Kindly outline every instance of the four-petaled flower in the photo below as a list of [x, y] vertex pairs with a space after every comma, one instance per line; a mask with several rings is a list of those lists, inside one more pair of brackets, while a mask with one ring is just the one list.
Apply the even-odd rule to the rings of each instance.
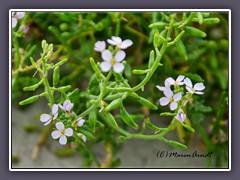
[[45, 122], [44, 126], [48, 125], [51, 121], [56, 119], [58, 115], [58, 107], [55, 103], [52, 107], [52, 114], [43, 114], [40, 116], [40, 120], [41, 122]]
[[25, 12], [12, 12], [12, 28], [15, 28], [19, 19], [21, 19], [25, 16]]
[[102, 54], [102, 59], [104, 60], [100, 65], [102, 71], [104, 72], [108, 72], [111, 68], [112, 66], [114, 71], [114, 72], [119, 73], [121, 73], [124, 69], [124, 65], [121, 63], [124, 59], [126, 55], [126, 53], [125, 52], [121, 50], [116, 53], [114, 57], [113, 57], [112, 53], [108, 50], [105, 50]]
[[70, 112], [72, 109], [74, 105], [73, 102], [72, 104], [70, 100], [65, 100], [65, 102], [64, 102], [62, 107], [59, 103], [59, 107], [63, 110], [68, 113], [70, 113]]
[[71, 137], [73, 134], [73, 130], [70, 128], [65, 129], [65, 127], [63, 123], [61, 122], [57, 122], [55, 126], [56, 126], [57, 130], [53, 131], [51, 134], [51, 135], [53, 139], [58, 139], [59, 137], [59, 142], [61, 145], [65, 145], [67, 142], [67, 137]]
[[184, 122], [185, 118], [186, 120], [186, 115], [182, 109], [181, 108], [178, 112], [178, 114], [174, 117], [181, 122]]
[[184, 80], [183, 82], [184, 76], [183, 75], [179, 75], [175, 81], [174, 79], [170, 77], [166, 79], [170, 84], [170, 85], [179, 86], [184, 84]]
[[169, 104], [170, 102], [170, 108], [172, 111], [176, 109], [177, 109], [178, 103], [177, 103], [182, 97], [181, 93], [180, 92], [174, 95], [171, 89], [170, 88], [166, 89], [163, 91], [165, 96], [167, 97], [164, 97], [160, 98], [159, 103], [160, 101], [160, 105], [165, 106]]
[[98, 52], [102, 52], [106, 49], [106, 45], [105, 41], [97, 41], [95, 44], [94, 50]]
[[200, 95], [205, 94], [201, 91], [205, 89], [205, 85], [204, 87], [203, 83], [196, 83], [193, 87], [193, 85], [190, 79], [188, 78], [187, 77], [184, 81], [184, 82], [186, 86], [186, 88], [188, 91], [189, 92], [192, 94], [196, 94]]
[[79, 127], [83, 126], [83, 125], [85, 121], [84, 119], [80, 117], [80, 119], [79, 117], [76, 121], [76, 123]]
[[116, 46], [120, 49], [125, 49], [131, 46], [133, 43], [131, 40], [127, 39], [123, 41], [122, 40], [120, 37], [112, 36], [112, 39], [108, 39], [107, 42], [112, 45]]

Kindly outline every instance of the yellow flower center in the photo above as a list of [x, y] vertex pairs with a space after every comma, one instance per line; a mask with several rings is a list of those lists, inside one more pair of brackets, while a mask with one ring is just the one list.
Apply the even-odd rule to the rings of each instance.
[[111, 65], [115, 65], [116, 64], [116, 60], [113, 58], [110, 62]]
[[174, 98], [171, 97], [170, 100], [170, 102], [174, 102]]
[[65, 136], [63, 135], [65, 135], [65, 131], [63, 130], [60, 131], [61, 135]]

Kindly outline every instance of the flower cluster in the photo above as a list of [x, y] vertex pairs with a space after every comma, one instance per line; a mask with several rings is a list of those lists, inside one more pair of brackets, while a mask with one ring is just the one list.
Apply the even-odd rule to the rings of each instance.
[[101, 56], [103, 60], [103, 61], [100, 65], [101, 70], [104, 72], [109, 72], [112, 67], [115, 73], [120, 73], [124, 70], [124, 66], [121, 62], [125, 59], [126, 55], [126, 53], [121, 49], [125, 49], [131, 46], [133, 43], [131, 40], [127, 39], [128, 40], [123, 40], [119, 37], [112, 36], [112, 39], [108, 39], [107, 41], [110, 45], [115, 46], [115, 48], [112, 52], [110, 49], [106, 49], [106, 45], [105, 41], [99, 41], [95, 43], [94, 51], [101, 52]]
[[[59, 107], [65, 112], [65, 116], [64, 117], [72, 119], [71, 118], [71, 117], [75, 118], [75, 113], [71, 111], [74, 105], [70, 100], [66, 100], [63, 104], [64, 105], [57, 104], [59, 105], [55, 104], [52, 106], [52, 110], [51, 114], [42, 114], [40, 117], [40, 121], [45, 123], [45, 126], [51, 123], [52, 121], [57, 119], [58, 117], [59, 112], [58, 111]], [[59, 142], [61, 145], [65, 145], [67, 142], [67, 137], [69, 137], [73, 136], [73, 130], [71, 127], [65, 128], [65, 127], [64, 123], [60, 121], [55, 124], [57, 130], [53, 131], [51, 135], [53, 139], [58, 139], [59, 137]], [[74, 121], [73, 125], [75, 125], [75, 124], [79, 127], [83, 126], [83, 125], [85, 121], [84, 119], [80, 117], [81, 118], [76, 118], [78, 119]], [[81, 133], [81, 137], [84, 142], [86, 142], [86, 137], [82, 134]], [[70, 117], [68, 116], [71, 115]]]
[[[165, 97], [160, 98], [159, 102], [161, 106], [165, 106], [169, 104], [170, 104], [170, 110], [175, 111], [173, 110], [177, 110], [177, 115], [174, 117], [178, 120], [182, 122], [186, 119], [186, 115], [182, 109], [177, 107], [181, 104], [180, 103], [183, 96], [183, 92], [180, 90], [180, 86], [185, 85], [186, 90], [187, 90], [190, 95], [195, 94], [202, 95], [205, 88], [204, 84], [202, 83], [196, 83], [194, 86], [189, 78], [185, 78], [183, 75], [179, 75], [176, 80], [170, 77], [165, 80], [164, 85], [166, 86], [156, 86], [161, 92], [162, 90]], [[172, 84], [174, 86], [174, 90], [171, 89]]]

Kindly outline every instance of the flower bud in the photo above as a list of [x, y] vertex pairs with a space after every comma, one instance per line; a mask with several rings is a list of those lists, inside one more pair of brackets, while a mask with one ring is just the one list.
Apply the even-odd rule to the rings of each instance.
[[34, 96], [33, 96], [20, 102], [19, 105], [24, 105], [32, 103], [39, 99], [39, 97], [40, 96], [36, 95]]
[[71, 87], [71, 85], [67, 85], [67, 86], [60, 87], [59, 86], [58, 91], [66, 91], [70, 89]]
[[113, 100], [105, 109], [105, 111], [110, 111], [116, 108], [122, 103], [123, 99], [121, 98], [120, 98]]
[[148, 69], [149, 68], [151, 68], [154, 63], [155, 59], [155, 54], [153, 50], [151, 50], [149, 57]]
[[145, 74], [149, 71], [147, 70], [140, 70], [136, 69], [131, 72], [134, 74]]
[[160, 28], [160, 29], [165, 27], [167, 24], [164, 22], [156, 22], [151, 24], [150, 23], [149, 28], [153, 28], [156, 27]]
[[97, 118], [96, 111], [91, 111], [89, 114], [89, 123], [93, 133], [95, 133], [96, 126], [97, 120]]
[[110, 126], [114, 128], [118, 128], [118, 126], [115, 119], [111, 113], [109, 112], [105, 112], [106, 118], [106, 123]]
[[53, 86], [56, 86], [58, 84], [60, 77], [60, 73], [59, 66], [58, 66], [54, 69], [53, 76]]
[[43, 80], [43, 79], [36, 84], [28, 87], [24, 87], [23, 90], [26, 91], [34, 91], [42, 84]]
[[204, 38], [206, 37], [206, 33], [196, 28], [188, 26], [185, 27], [186, 32], [187, 32], [192, 36]]
[[216, 24], [220, 22], [220, 19], [218, 18], [207, 18], [203, 19], [203, 24], [210, 24], [211, 25], [212, 24]]
[[140, 97], [139, 100], [140, 103], [149, 108], [153, 110], [157, 110], [158, 108], [158, 107], [151, 103], [151, 102], [144, 98]]
[[188, 59], [185, 46], [182, 41], [183, 40], [180, 40], [175, 43], [177, 51], [178, 51], [179, 55], [181, 55], [186, 61]]
[[133, 120], [127, 111], [123, 106], [120, 106], [120, 114], [122, 118], [123, 121], [129, 126], [130, 126], [135, 129], [138, 129], [138, 126]]

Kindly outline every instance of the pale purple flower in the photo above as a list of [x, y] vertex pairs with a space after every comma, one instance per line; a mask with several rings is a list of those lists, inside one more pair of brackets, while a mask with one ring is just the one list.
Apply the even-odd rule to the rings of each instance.
[[112, 39], [108, 39], [107, 42], [112, 45], [116, 46], [120, 49], [125, 49], [131, 46], [133, 43], [131, 40], [127, 39], [123, 41], [122, 40], [120, 37], [112, 36]]
[[54, 104], [52, 107], [52, 113], [50, 114], [43, 114], [40, 116], [40, 120], [41, 122], [45, 122], [44, 126], [48, 125], [51, 121], [56, 119], [58, 115], [58, 108], [57, 104]]
[[164, 83], [165, 86], [161, 86], [157, 85], [156, 87], [161, 91], [163, 91], [168, 88], [170, 88], [171, 85], [167, 79], [166, 79]]
[[76, 121], [76, 123], [79, 127], [83, 126], [83, 125], [85, 121], [84, 119], [80, 117], [80, 119], [79, 117]]
[[186, 115], [182, 109], [181, 108], [178, 112], [178, 114], [174, 117], [181, 122], [184, 122], [185, 118], [186, 120]]
[[73, 102], [72, 104], [70, 100], [65, 100], [65, 102], [64, 102], [62, 107], [59, 103], [59, 107], [63, 110], [68, 113], [70, 113], [70, 112], [72, 109], [74, 105]]
[[183, 81], [185, 77], [183, 75], [179, 75], [175, 81], [174, 79], [170, 77], [166, 79], [170, 84], [171, 85], [175, 85], [179, 86], [184, 84], [184, 81]]
[[73, 130], [70, 128], [65, 129], [65, 127], [63, 123], [61, 122], [57, 122], [55, 126], [56, 126], [57, 130], [53, 131], [51, 134], [51, 135], [53, 139], [58, 139], [59, 137], [59, 142], [61, 145], [65, 145], [67, 142], [67, 137], [71, 137], [73, 134]]
[[125, 52], [121, 50], [116, 53], [114, 57], [113, 57], [112, 53], [108, 50], [105, 50], [102, 54], [102, 59], [104, 60], [100, 65], [102, 71], [104, 72], [108, 72], [111, 68], [112, 66], [114, 71], [114, 72], [119, 73], [121, 73], [124, 69], [124, 65], [121, 63], [124, 59], [126, 55], [126, 53]]
[[173, 94], [173, 91], [169, 88], [168, 88], [163, 91], [163, 92], [166, 97], [159, 98], [161, 99], [159, 101], [161, 106], [165, 106], [169, 104], [170, 102], [170, 108], [172, 111], [176, 109], [177, 109], [178, 103], [177, 103], [182, 97], [181, 93], [180, 92], [176, 94]]
[[23, 18], [25, 16], [25, 12], [12, 12], [12, 28], [15, 28], [17, 25], [18, 20]]
[[106, 45], [105, 41], [97, 41], [95, 44], [94, 50], [98, 52], [102, 52], [106, 49]]
[[193, 87], [193, 85], [190, 79], [188, 78], [187, 77], [184, 81], [184, 82], [186, 86], [186, 88], [188, 91], [189, 92], [192, 94], [196, 94], [200, 95], [205, 94], [201, 91], [205, 89], [205, 87], [203, 83], [196, 83]]

